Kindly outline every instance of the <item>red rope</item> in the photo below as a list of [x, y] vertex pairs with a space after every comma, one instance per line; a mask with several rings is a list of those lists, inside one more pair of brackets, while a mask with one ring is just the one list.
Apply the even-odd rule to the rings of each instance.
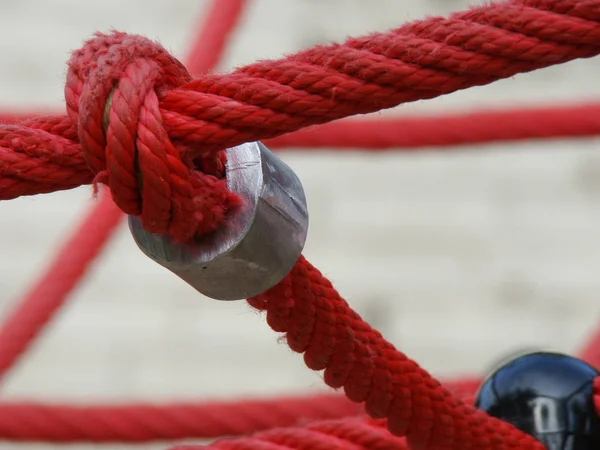
[[[124, 442], [139, 443], [152, 441], [197, 438], [215, 438], [225, 436], [238, 436], [278, 427], [302, 425], [310, 421], [343, 418], [351, 416], [364, 415], [364, 407], [338, 394], [319, 394], [254, 400], [217, 402], [157, 404], [85, 405], [44, 404], [28, 402], [0, 403], [0, 439], [16, 441], [66, 442]], [[481, 381], [480, 379], [447, 380], [443, 383], [447, 389], [460, 398], [472, 399]]]
[[[362, 151], [419, 150], [425, 147], [446, 147], [510, 141], [583, 137], [592, 137], [600, 135], [600, 103], [582, 103], [540, 107], [526, 107], [459, 112], [415, 117], [401, 117], [358, 119], [344, 119], [330, 123], [304, 129], [264, 141], [269, 148], [284, 150], [291, 148], [306, 150], [316, 150], [329, 149], [339, 151], [354, 149]], [[0, 122], [13, 123], [31, 119], [39, 114], [23, 113], [19, 115], [4, 114], [0, 113]]]
[[[239, 69], [228, 75], [205, 75], [192, 82], [184, 68], [161, 47], [139, 37], [116, 34], [100, 36], [86, 44], [71, 60], [66, 90], [69, 118], [40, 118], [20, 126], [0, 127], [3, 149], [0, 159], [5, 169], [0, 180], [2, 198], [70, 188], [74, 184], [92, 181], [85, 162], [92, 168], [97, 180], [106, 180], [119, 207], [128, 214], [139, 215], [150, 231], [167, 233], [181, 241], [216, 228], [235, 203], [219, 176], [223, 165], [215, 151], [246, 141], [275, 137], [311, 125], [433, 97], [543, 67], [597, 54], [600, 25], [594, 21], [593, 7], [585, 17], [577, 0], [543, 3], [532, 0], [513, 1], [488, 5], [446, 18], [431, 18], [403, 26], [396, 30], [347, 41], [342, 45], [319, 46], [276, 61], [263, 61]], [[82, 153], [57, 158], [57, 148], [68, 148], [66, 140]], [[107, 133], [103, 129], [103, 110], [112, 91]]]
[[152, 441], [197, 438], [210, 438], [243, 435], [275, 427], [296, 426], [309, 421], [341, 418], [364, 414], [362, 407], [339, 395], [306, 396], [301, 397], [225, 402], [162, 404], [141, 404], [82, 406], [70, 405], [50, 405], [26, 403], [0, 403], [0, 438], [15, 441], [32, 441], [61, 443], [86, 442], [104, 443], [111, 442], [142, 443]]
[[364, 402], [367, 413], [374, 418], [387, 418], [387, 428], [396, 436], [405, 436], [411, 449], [451, 449], [484, 448], [492, 450], [509, 449], [542, 449], [543, 445], [506, 423], [490, 417], [454, 396], [414, 362], [397, 350], [358, 316], [340, 296], [327, 279], [302, 257], [283, 281], [267, 292], [248, 301], [253, 307], [266, 312], [268, 323], [274, 331], [285, 333], [287, 343], [293, 351], [303, 353], [306, 365], [313, 370], [324, 370], [324, 382], [334, 388], [343, 388], [347, 397], [353, 401]]
[[588, 338], [588, 341], [580, 352], [580, 358], [587, 362], [591, 365], [597, 368], [600, 368], [600, 329], [594, 332], [591, 337]]
[[[86, 217], [70, 239], [49, 265], [46, 272], [23, 299], [17, 303], [17, 307], [4, 321], [0, 330], [0, 377], [16, 363], [17, 359], [43, 329], [48, 320], [59, 310], [78, 281], [85, 273], [90, 262], [97, 256], [120, 222], [122, 214], [110, 197], [103, 195], [98, 203], [92, 207]], [[196, 56], [190, 59], [190, 66], [200, 72], [208, 70], [215, 64], [242, 13], [245, 0], [215, 0], [211, 5], [201, 30], [208, 29], [197, 34], [192, 47], [192, 54], [201, 53], [205, 56]], [[53, 158], [61, 158], [65, 156], [63, 147], [61, 155], [61, 148], [55, 148]], [[66, 130], [60, 128], [60, 119], [55, 126], [58, 134], [69, 134]], [[211, 39], [207, 38], [207, 32], [211, 34]], [[19, 157], [19, 152], [11, 155]]]
[[594, 380], [593, 389], [594, 398], [593, 398], [596, 411], [600, 416], [600, 377], [596, 377]]
[[26, 121], [38, 116], [43, 115], [51, 115], [50, 113], [42, 114], [38, 111], [34, 112], [30, 112], [25, 110], [26, 111], [18, 112], [0, 111], [0, 124], [14, 124], [20, 122]]
[[[220, 148], [245, 141], [273, 137], [307, 126], [427, 98], [577, 58], [598, 54], [600, 1], [550, 0], [516, 0], [478, 8], [446, 19], [434, 18], [408, 25], [392, 32], [347, 41], [342, 45], [315, 48], [277, 61], [260, 62], [224, 76], [206, 75], [192, 82], [184, 67], [160, 47], [142, 38], [118, 33], [98, 36], [72, 57], [66, 90], [69, 118], [39, 118], [20, 125], [0, 126], [0, 191], [7, 198], [62, 189], [91, 181], [90, 166], [97, 181], [106, 181], [118, 206], [127, 213], [141, 216], [149, 231], [167, 233], [180, 241], [217, 228], [236, 201], [225, 189]], [[271, 328], [285, 334], [291, 350], [302, 352], [309, 368], [325, 371], [325, 382], [335, 388], [343, 387], [349, 399], [365, 403], [368, 414], [388, 421], [348, 420], [338, 424], [312, 424], [304, 428], [273, 430], [245, 439], [215, 443], [220, 448], [402, 448], [404, 442], [383, 430], [384, 424], [397, 436], [406, 436], [411, 449], [542, 448], [534, 439], [460, 401], [422, 369], [397, 350], [357, 316], [316, 269], [302, 258], [284, 281], [266, 293], [248, 301], [266, 314]]]
[[548, 139], [582, 137], [592, 137], [600, 134], [600, 103], [574, 104], [549, 107], [510, 108], [502, 110], [488, 110], [420, 117], [405, 117], [370, 120], [342, 120], [302, 130], [265, 141], [266, 146], [274, 149], [301, 148], [304, 152], [308, 149], [320, 150], [324, 148], [340, 151], [351, 149], [378, 151], [388, 151], [392, 149], [420, 150], [426, 147], [443, 147], [489, 143], [530, 139]]

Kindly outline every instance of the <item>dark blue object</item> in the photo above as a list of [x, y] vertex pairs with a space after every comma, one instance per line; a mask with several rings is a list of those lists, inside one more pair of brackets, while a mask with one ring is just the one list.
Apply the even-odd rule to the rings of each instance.
[[578, 359], [557, 353], [537, 352], [517, 357], [496, 370], [482, 385], [475, 400], [475, 406], [531, 435], [545, 445], [548, 450], [600, 450], [600, 421], [593, 402], [593, 381], [599, 374], [597, 370]]

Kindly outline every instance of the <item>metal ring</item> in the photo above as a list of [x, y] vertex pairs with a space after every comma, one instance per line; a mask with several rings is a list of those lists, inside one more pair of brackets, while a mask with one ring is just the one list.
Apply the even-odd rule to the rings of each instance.
[[300, 256], [305, 244], [308, 230], [308, 214], [305, 195], [301, 182], [291, 168], [282, 161], [260, 142], [254, 142], [227, 149], [226, 177], [228, 189], [242, 198], [243, 204], [231, 213], [223, 227], [217, 231], [186, 244], [175, 244], [169, 237], [145, 232], [138, 217], [129, 216], [129, 227], [136, 243], [143, 253], [181, 278], [200, 293], [217, 300], [237, 300], [252, 297], [262, 293], [279, 283], [290, 271]]

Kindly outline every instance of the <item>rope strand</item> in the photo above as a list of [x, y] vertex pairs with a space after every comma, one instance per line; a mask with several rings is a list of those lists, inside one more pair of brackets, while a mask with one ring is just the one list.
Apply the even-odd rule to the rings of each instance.
[[29, 403], [0, 403], [0, 438], [12, 441], [66, 443], [85, 442], [104, 443], [117, 442], [140, 443], [165, 440], [201, 439], [243, 435], [275, 427], [295, 426], [309, 421], [341, 418], [365, 414], [362, 408], [339, 395], [321, 394], [321, 395], [229, 402], [103, 405], [89, 406]]
[[[412, 117], [406, 116], [383, 118], [353, 119], [345, 119], [300, 130], [271, 139], [267, 139], [264, 143], [270, 148], [276, 150], [299, 149], [303, 151], [324, 149], [339, 151], [354, 150], [379, 152], [386, 151], [419, 150], [429, 147], [446, 147], [450, 150], [457, 146], [526, 140], [594, 137], [600, 135], [600, 104], [595, 103], [577, 103], [542, 107], [522, 106], [518, 108], [488, 109]], [[0, 121], [13, 124], [35, 118], [39, 114], [25, 113], [17, 116], [6, 113], [0, 113]]]
[[[313, 421], [337, 419], [365, 415], [362, 405], [350, 401], [342, 394], [326, 394], [307, 395], [237, 401], [213, 401], [197, 403], [139, 404], [95, 405], [44, 404], [29, 402], [0, 402], [0, 439], [27, 442], [53, 442], [57, 443], [92, 442], [97, 443], [120, 442], [141, 443], [154, 441], [188, 439], [208, 439], [229, 436], [239, 436], [278, 427], [300, 426]], [[475, 377], [456, 380], [444, 380], [444, 386], [456, 396], [470, 403], [481, 382]]]
[[[91, 263], [99, 254], [118, 226], [123, 215], [107, 193], [103, 193], [98, 203], [92, 206], [80, 225], [74, 230], [73, 235], [48, 266], [45, 274], [38, 280], [24, 297], [16, 303], [17, 308], [5, 318], [0, 329], [0, 378], [5, 376], [67, 300], [70, 293], [85, 274]], [[0, 141], [0, 192], [9, 192], [18, 178], [39, 169], [30, 165], [38, 158], [46, 161], [46, 168], [52, 163], [58, 174], [63, 170], [60, 165], [69, 162], [79, 175], [68, 182], [74, 187], [80, 183], [90, 183], [94, 175], [87, 169], [81, 153], [74, 150], [78, 146], [71, 144], [78, 134], [72, 124], [62, 118], [50, 118], [46, 120], [31, 120], [15, 134], [11, 126], [0, 126], [0, 134], [4, 133], [4, 141], [22, 149], [23, 153], [8, 148]], [[207, 27], [214, 33], [212, 39], [206, 40], [206, 32], [200, 32], [192, 45], [193, 54], [203, 53], [190, 61], [192, 67], [199, 72], [208, 71], [212, 66], [205, 65], [217, 62], [245, 5], [245, 0], [213, 0], [203, 27]], [[46, 192], [56, 191], [57, 186], [51, 177], [45, 185]], [[28, 184], [31, 189], [41, 180], [34, 175]], [[27, 139], [20, 140], [24, 135]]]
[[370, 120], [342, 120], [317, 127], [302, 130], [265, 141], [265, 145], [274, 149], [300, 148], [302, 151], [328, 149], [339, 151], [353, 149], [378, 152], [402, 149], [410, 151], [423, 149], [429, 147], [447, 147], [451, 150], [456, 146], [483, 144], [530, 139], [549, 139], [582, 137], [592, 137], [600, 134], [600, 105], [595, 103], [554, 106], [496, 110], [489, 110], [419, 117], [405, 117]]
[[405, 436], [412, 450], [457, 450], [486, 448], [490, 450], [527, 449], [543, 450], [543, 445], [506, 423], [491, 417], [460, 400], [446, 389], [413, 361], [397, 350], [358, 316], [341, 297], [326, 278], [302, 257], [285, 280], [264, 294], [248, 300], [251, 306], [266, 313], [267, 322], [275, 332], [284, 333], [288, 346], [294, 351], [303, 353], [306, 366], [313, 370], [324, 370], [324, 382], [333, 388], [342, 388], [349, 399], [356, 402], [364, 402], [367, 413], [374, 419], [385, 418], [391, 434], [401, 437]]
[[[476, 8], [444, 18], [435, 17], [411, 23], [392, 31], [349, 40], [342, 44], [318, 46], [275, 61], [263, 61], [240, 68], [229, 74], [206, 74], [188, 82], [187, 72], [159, 46], [143, 38], [120, 34], [100, 35], [74, 54], [65, 91], [70, 118], [47, 117], [34, 119], [19, 126], [11, 125], [0, 127], [0, 139], [9, 129], [13, 137], [32, 128], [46, 131], [49, 139], [64, 138], [83, 153], [62, 159], [63, 167], [52, 161], [58, 141], [51, 148], [29, 141], [36, 151], [24, 151], [18, 139], [5, 139], [0, 161], [8, 168], [14, 163], [8, 154], [21, 153], [19, 170], [6, 170], [0, 176], [2, 199], [73, 187], [73, 180], [105, 180], [111, 187], [111, 193], [125, 213], [140, 215], [147, 227], [183, 241], [216, 228], [236, 203], [219, 180], [219, 171], [206, 175], [198, 168], [219, 167], [218, 156], [221, 149], [248, 141], [272, 138], [313, 125], [396, 106], [402, 103], [426, 99], [544, 67], [599, 54], [600, 24], [595, 21], [593, 2], [582, 7], [577, 0], [563, 1], [552, 11], [549, 3], [516, 0]], [[106, 141], [100, 126], [103, 106], [113, 84], [117, 83]], [[145, 72], [154, 74], [155, 87], [130, 82]], [[140, 150], [137, 160], [141, 177], [135, 175], [133, 141]], [[105, 61], [94, 68], [108, 73], [89, 71], [90, 60], [98, 57]], [[95, 175], [82, 174], [82, 159], [90, 163]], [[193, 207], [196, 214], [175, 214]], [[138, 121], [144, 115], [150, 122]], [[132, 137], [137, 129], [137, 141]]]

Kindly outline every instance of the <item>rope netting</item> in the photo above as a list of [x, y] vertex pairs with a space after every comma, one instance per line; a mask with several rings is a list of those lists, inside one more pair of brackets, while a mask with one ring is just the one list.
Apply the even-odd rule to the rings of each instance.
[[[531, 138], [590, 136], [600, 132], [599, 104], [482, 112], [451, 116], [373, 120], [342, 119], [493, 82], [500, 79], [600, 53], [600, 0], [514, 0], [486, 5], [450, 15], [413, 22], [388, 32], [350, 39], [342, 44], [319, 46], [277, 60], [261, 61], [225, 74], [211, 74], [247, 2], [243, 0], [214, 0], [183, 66], [157, 44], [142, 37], [118, 32], [96, 35], [71, 57], [65, 90], [67, 115], [6, 117], [0, 128], [0, 198], [4, 200], [100, 183], [108, 186], [46, 271], [0, 327], [0, 374], [6, 376], [63, 303], [126, 213], [140, 217], [146, 229], [184, 242], [220, 227], [237, 200], [224, 183], [224, 148], [259, 139], [274, 147], [383, 149], [416, 148]], [[270, 290], [247, 301], [265, 314], [271, 329], [284, 335], [291, 350], [302, 354], [308, 368], [324, 372], [324, 383], [345, 393], [226, 403], [152, 404], [82, 406], [0, 402], [0, 439], [52, 441], [134, 442], [190, 438], [220, 438], [208, 446], [223, 449], [542, 449], [542, 443], [471, 405], [480, 380], [437, 381], [361, 319], [316, 268], [302, 256], [286, 278]], [[582, 355], [593, 365], [600, 365], [600, 346], [595, 339]]]

